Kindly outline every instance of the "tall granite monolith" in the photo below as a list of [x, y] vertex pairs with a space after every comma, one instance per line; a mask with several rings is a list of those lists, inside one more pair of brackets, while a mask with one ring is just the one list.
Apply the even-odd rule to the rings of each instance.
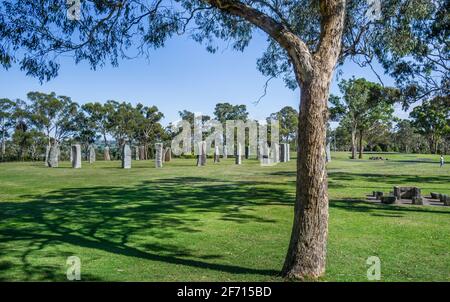
[[220, 159], [219, 146], [215, 146], [214, 159], [214, 163], [216, 163], [220, 162]]
[[206, 142], [204, 141], [200, 141], [202, 142], [198, 142], [198, 149], [197, 162], [197, 166], [205, 166], [206, 164], [206, 158], [207, 160], [206, 151]]
[[146, 157], [146, 147], [144, 146], [140, 146], [139, 149], [139, 156], [140, 160], [144, 160], [148, 159]]
[[290, 144], [286, 144], [286, 150], [287, 158], [287, 162], [291, 161], [290, 160]]
[[125, 143], [122, 149], [122, 168], [125, 169], [130, 169], [131, 167], [131, 150], [129, 145]]
[[78, 144], [76, 144], [71, 146], [72, 154], [72, 168], [77, 169], [81, 168], [81, 146]]
[[326, 162], [331, 162], [331, 144], [329, 140], [326, 144], [325, 152], [326, 154]]
[[109, 146], [105, 146], [104, 151], [104, 160], [106, 161], [110, 161], [111, 159], [110, 154], [110, 150]]
[[140, 146], [136, 146], [135, 149], [135, 160], [139, 161], [140, 160], [139, 147]]
[[260, 159], [261, 165], [269, 165], [272, 163], [272, 159], [270, 156], [270, 149], [267, 143], [265, 143], [261, 145], [261, 148], [262, 150]]
[[226, 159], [228, 155], [228, 152], [227, 147], [225, 144], [223, 147], [223, 158]]
[[289, 162], [290, 160], [290, 144], [286, 143], [282, 143], [281, 145], [280, 143], [280, 152], [279, 156], [280, 162]]
[[288, 158], [287, 149], [287, 144], [283, 143], [281, 144], [280, 145], [280, 162], [287, 162], [287, 156]]
[[277, 143], [272, 143], [271, 149], [272, 155], [272, 162], [274, 163], [278, 163], [280, 160], [280, 151], [279, 144]]
[[50, 146], [48, 144], [46, 147], [45, 154], [44, 165], [47, 167], [49, 167], [48, 161], [49, 159]]
[[164, 152], [164, 161], [166, 162], [170, 162], [171, 160], [171, 153], [172, 155], [171, 148], [169, 147], [167, 147]]
[[163, 144], [161, 143], [156, 143], [155, 146], [155, 167], [158, 168], [162, 168], [163, 166]]
[[52, 168], [57, 168], [59, 164], [59, 147], [58, 143], [53, 143], [50, 147], [48, 157], [48, 166]]
[[242, 164], [242, 147], [240, 143], [238, 143], [236, 148], [235, 164], [240, 165]]
[[89, 148], [89, 163], [92, 164], [96, 161], [96, 151], [94, 145], [90, 145]]
[[256, 150], [256, 156], [257, 160], [260, 160], [261, 156], [261, 150], [262, 152], [261, 148], [261, 144], [258, 142]]

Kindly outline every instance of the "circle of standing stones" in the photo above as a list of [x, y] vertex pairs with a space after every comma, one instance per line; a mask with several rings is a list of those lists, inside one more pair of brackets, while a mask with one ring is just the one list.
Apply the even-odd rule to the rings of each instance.
[[[274, 142], [270, 147], [267, 143], [261, 144], [256, 147], [256, 158], [260, 161], [262, 165], [269, 165], [275, 163], [290, 161], [290, 145], [286, 143], [279, 144]], [[163, 143], [155, 143], [155, 155], [154, 160], [155, 164], [155, 168], [162, 168], [164, 162], [170, 162], [172, 157], [172, 151], [170, 147], [164, 148]], [[60, 148], [58, 144], [53, 144], [47, 146], [45, 156], [45, 166], [55, 168], [59, 165]], [[82, 167], [82, 149], [80, 144], [72, 144], [70, 150], [70, 160], [72, 168], [79, 169]], [[132, 165], [132, 149], [129, 144], [124, 144], [121, 149], [121, 167], [124, 169], [131, 169]], [[205, 166], [207, 162], [207, 145], [206, 141], [197, 142], [197, 154], [196, 159], [197, 161], [196, 166]], [[249, 159], [250, 153], [250, 147], [243, 148], [239, 142], [235, 148], [234, 156], [236, 165], [241, 165], [243, 158]], [[224, 145], [221, 153], [219, 146], [215, 146], [213, 155], [214, 163], [220, 163], [220, 156], [224, 159], [228, 159], [228, 146]], [[137, 146], [133, 148], [135, 160], [137, 161], [146, 159], [146, 150], [145, 146]], [[92, 144], [88, 146], [87, 157], [88, 164], [94, 164], [96, 161], [96, 147]], [[111, 160], [110, 153], [110, 149], [107, 145], [104, 149], [104, 160], [107, 161]]]

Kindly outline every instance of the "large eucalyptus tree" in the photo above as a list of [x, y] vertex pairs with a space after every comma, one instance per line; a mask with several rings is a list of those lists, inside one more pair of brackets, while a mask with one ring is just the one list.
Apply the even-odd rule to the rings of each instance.
[[1, 146], [1, 159], [3, 160], [5, 156], [6, 152], [6, 139], [8, 135], [8, 131], [14, 127], [14, 112], [15, 102], [8, 99], [4, 98], [0, 100], [0, 124]]
[[[415, 58], [430, 54], [427, 69], [445, 70], [441, 62], [446, 57], [434, 57], [442, 48], [426, 48], [427, 43], [444, 45], [440, 31], [445, 30], [446, 16], [440, 12], [447, 9], [449, 1], [415, 0], [391, 0], [382, 2], [381, 19], [373, 18], [373, 9], [379, 6], [379, 0], [164, 0], [81, 0], [71, 0], [68, 16], [62, 0], [37, 1], [33, 0], [3, 0], [0, 9], [0, 63], [7, 67], [16, 62], [30, 75], [47, 80], [57, 75], [59, 66], [57, 59], [60, 54], [72, 54], [76, 62], [87, 61], [95, 68], [109, 62], [116, 66], [120, 58], [129, 57], [128, 49], [138, 50], [140, 54], [148, 54], [147, 49], [165, 46], [164, 42], [173, 35], [186, 33], [197, 41], [205, 43], [208, 50], [214, 52], [217, 48], [214, 39], [232, 40], [234, 49], [242, 50], [247, 46], [256, 27], [268, 35], [268, 48], [258, 63], [258, 68], [268, 77], [283, 76], [290, 88], [300, 87], [301, 92], [298, 143], [301, 148], [297, 164], [297, 190], [294, 221], [291, 239], [283, 271], [283, 276], [295, 278], [317, 278], [324, 274], [328, 225], [327, 173], [325, 169], [324, 148], [327, 119], [327, 102], [330, 84], [336, 67], [348, 57], [370, 66], [377, 57], [388, 69], [394, 67], [399, 58], [407, 57], [412, 59], [394, 70], [397, 77], [411, 77], [415, 72], [409, 72]], [[439, 32], [427, 30], [433, 23]], [[370, 11], [368, 2], [374, 5]], [[424, 66], [422, 61], [417, 66]], [[419, 68], [414, 70], [421, 74]]]

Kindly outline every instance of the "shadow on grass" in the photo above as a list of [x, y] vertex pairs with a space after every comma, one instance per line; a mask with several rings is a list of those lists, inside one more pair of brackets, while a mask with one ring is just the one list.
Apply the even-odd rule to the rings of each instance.
[[402, 185], [412, 183], [437, 184], [450, 184], [450, 176], [441, 175], [439, 176], [431, 176], [409, 175], [388, 175], [372, 173], [357, 173], [335, 172], [330, 172], [328, 175], [331, 180], [348, 181], [359, 180], [357, 181], [377, 182], [381, 182], [387, 184], [398, 185]]
[[[391, 191], [395, 185], [405, 186], [405, 185], [421, 183], [426, 184], [429, 191], [443, 189], [441, 188], [430, 187], [430, 185], [445, 185], [450, 183], [450, 176], [445, 175], [435, 176], [407, 175], [387, 175], [380, 173], [352, 173], [328, 171], [328, 188], [332, 189], [355, 188], [366, 188], [368, 193], [379, 187], [380, 183], [383, 187], [392, 186]], [[292, 177], [293, 181], [288, 181], [288, 183], [295, 183], [296, 171], [276, 171], [269, 174], [275, 176]], [[371, 187], [367, 186], [363, 187], [352, 184], [353, 181], [360, 182], [369, 182], [375, 185]], [[346, 183], [342, 183], [343, 180]]]
[[393, 205], [377, 204], [371, 203], [367, 201], [363, 200], [356, 200], [345, 199], [341, 200], [330, 200], [329, 207], [341, 209], [348, 211], [355, 212], [363, 213], [361, 212], [369, 213], [374, 216], [394, 217], [392, 218], [401, 217], [405, 213], [414, 212], [423, 213], [427, 213], [446, 214], [450, 215], [450, 211], [440, 210], [439, 207], [421, 206], [413, 206], [405, 205], [397, 206]]
[[422, 163], [433, 164], [437, 166], [435, 167], [439, 166], [439, 161], [433, 160], [435, 159], [424, 159], [406, 160], [401, 160], [393, 159], [388, 161], [391, 161], [389, 162], [404, 163], [413, 164], [418, 163]]
[[[200, 213], [211, 213], [226, 223], [276, 223], [269, 217], [261, 217], [252, 213], [252, 207], [268, 205], [292, 205], [292, 196], [285, 191], [275, 188], [266, 189], [255, 182], [225, 182], [207, 178], [180, 177], [144, 182], [136, 186], [126, 187], [103, 186], [76, 188], [68, 188], [52, 191], [44, 195], [33, 195], [21, 196], [29, 200], [25, 202], [1, 202], [0, 231], [1, 245], [6, 247], [0, 255], [15, 259], [20, 259], [20, 265], [0, 261], [0, 280], [8, 278], [11, 274], [10, 270], [19, 270], [26, 276], [26, 280], [61, 280], [61, 269], [36, 263], [35, 253], [49, 247], [65, 244], [148, 260], [236, 274], [277, 275], [278, 270], [243, 267], [220, 263], [221, 255], [203, 254], [180, 245], [162, 244], [156, 243], [152, 240], [173, 238], [181, 232], [190, 233], [201, 232], [202, 221]], [[95, 276], [84, 276], [85, 279], [98, 280]], [[137, 236], [141, 240], [130, 240], [130, 236]]]

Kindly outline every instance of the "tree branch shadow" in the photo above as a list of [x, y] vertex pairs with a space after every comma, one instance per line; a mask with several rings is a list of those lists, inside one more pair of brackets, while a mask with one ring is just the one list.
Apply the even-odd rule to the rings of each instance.
[[[221, 263], [222, 255], [202, 253], [179, 245], [156, 243], [155, 240], [173, 238], [176, 234], [201, 232], [202, 220], [202, 213], [214, 213], [219, 219], [229, 223], [276, 223], [277, 221], [268, 217], [261, 217], [254, 213], [253, 206], [278, 205], [292, 205], [293, 201], [288, 192], [277, 188], [264, 189], [262, 183], [246, 181], [234, 182], [198, 177], [178, 177], [151, 181], [146, 181], [134, 186], [124, 187], [106, 186], [67, 188], [52, 191], [44, 195], [23, 195], [27, 202], [2, 202], [2, 211], [0, 215], [0, 230], [1, 246], [8, 247], [0, 253], [0, 259], [7, 254], [21, 263], [12, 265], [6, 261], [1, 262], [0, 279], [7, 280], [18, 267], [27, 280], [61, 280], [61, 268], [36, 264], [33, 260], [37, 252], [49, 247], [55, 247], [61, 244], [69, 244], [77, 247], [88, 248], [115, 254], [171, 264], [236, 274], [250, 274], [272, 276], [278, 275], [278, 270], [246, 267]], [[145, 239], [137, 242], [129, 239], [136, 234], [145, 235]], [[18, 244], [27, 248], [8, 249], [9, 246]], [[92, 275], [83, 276], [93, 281], [101, 278]]]

